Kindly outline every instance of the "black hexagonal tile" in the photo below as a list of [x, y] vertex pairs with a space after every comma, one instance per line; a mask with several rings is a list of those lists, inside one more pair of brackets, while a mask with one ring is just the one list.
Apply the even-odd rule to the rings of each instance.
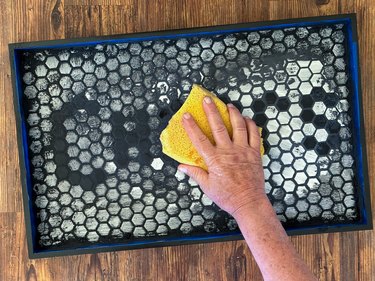
[[323, 156], [328, 155], [330, 148], [328, 144], [324, 142], [321, 142], [316, 145], [315, 150], [316, 151], [318, 155]]
[[311, 122], [313, 119], [315, 115], [314, 112], [310, 109], [304, 109], [301, 114], [301, 119], [305, 122]]
[[307, 136], [309, 137], [305, 137], [304, 141], [303, 139], [303, 144], [305, 148], [310, 150], [314, 149], [317, 144], [317, 140], [312, 136]]
[[276, 93], [272, 92], [266, 92], [265, 95], [265, 100], [268, 105], [272, 105], [275, 104], [276, 100], [277, 100], [277, 96]]
[[253, 118], [253, 119], [256, 123], [258, 126], [263, 127], [266, 123], [268, 119], [266, 115], [263, 113], [256, 113]]
[[326, 94], [325, 97], [324, 101], [323, 101], [326, 106], [328, 107], [332, 107], [336, 106], [339, 100], [339, 97], [335, 94]]
[[328, 132], [332, 134], [337, 134], [340, 130], [341, 127], [340, 122], [339, 124], [337, 120], [329, 120], [327, 124], [327, 128], [326, 126]]
[[314, 100], [314, 101], [318, 102], [316, 101], [324, 101], [326, 93], [325, 92], [323, 88], [319, 87], [313, 87], [313, 89], [311, 91], [311, 96]]
[[286, 111], [288, 110], [290, 106], [290, 102], [288, 98], [284, 97], [280, 97], [282, 98], [278, 98], [278, 99], [275, 106], [276, 106], [276, 108], [280, 111]]
[[263, 100], [255, 100], [252, 105], [252, 107], [254, 111], [254, 112], [259, 113], [263, 113], [266, 107], [265, 102], [264, 104]]
[[327, 143], [330, 147], [331, 149], [335, 149], [339, 148], [341, 143], [340, 138], [338, 134], [330, 134], [327, 139]]
[[316, 128], [325, 128], [326, 125], [328, 121], [325, 115], [316, 115], [314, 118], [312, 123], [313, 123]]
[[303, 95], [300, 100], [300, 105], [301, 103], [302, 108], [312, 108], [312, 107], [314, 103], [314, 102], [313, 98], [309, 95]]

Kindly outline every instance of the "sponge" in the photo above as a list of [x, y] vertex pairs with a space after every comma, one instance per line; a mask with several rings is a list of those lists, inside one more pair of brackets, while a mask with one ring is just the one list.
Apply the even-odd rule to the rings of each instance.
[[[181, 163], [200, 167], [206, 170], [208, 169], [203, 159], [193, 145], [186, 132], [182, 124], [183, 113], [189, 112], [192, 116], [202, 131], [208, 138], [212, 144], [215, 144], [213, 135], [203, 108], [203, 99], [207, 96], [211, 97], [217, 108], [229, 133], [230, 137], [232, 137], [233, 130], [230, 121], [229, 113], [226, 104], [209, 91], [198, 85], [193, 85], [192, 89], [188, 97], [180, 109], [173, 115], [166, 128], [162, 132], [160, 138], [162, 145], [162, 152]], [[264, 151], [262, 144], [261, 149], [261, 153], [263, 156]]]

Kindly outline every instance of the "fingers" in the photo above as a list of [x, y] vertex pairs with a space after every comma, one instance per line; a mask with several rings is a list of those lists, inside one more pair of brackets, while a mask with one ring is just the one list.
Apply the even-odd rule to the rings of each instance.
[[236, 144], [243, 146], [247, 146], [249, 145], [248, 138], [248, 132], [245, 120], [244, 118], [239, 111], [234, 105], [230, 104], [228, 104], [228, 108], [230, 116], [230, 120], [233, 128], [233, 142]]
[[214, 148], [212, 144], [205, 134], [204, 134], [196, 123], [193, 117], [189, 113], [185, 113], [183, 116], [183, 125], [192, 143], [202, 157], [205, 158], [211, 153]]
[[231, 139], [230, 138], [227, 130], [224, 124], [220, 114], [213, 101], [210, 97], [205, 97], [204, 100], [203, 105], [210, 127], [212, 131], [215, 142], [218, 145], [227, 145], [231, 143]]
[[194, 180], [202, 187], [206, 186], [208, 179], [208, 173], [204, 170], [202, 168], [188, 165], [184, 164], [180, 164], [178, 167], [179, 170], [184, 173], [191, 177]]
[[250, 117], [245, 117], [246, 123], [247, 128], [248, 132], [249, 145], [254, 148], [260, 150], [260, 147], [261, 143], [259, 130], [257, 126], [254, 121], [249, 118]]

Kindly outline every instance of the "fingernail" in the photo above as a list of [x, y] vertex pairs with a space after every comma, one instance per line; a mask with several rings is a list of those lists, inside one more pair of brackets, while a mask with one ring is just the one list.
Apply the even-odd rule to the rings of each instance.
[[184, 119], [190, 119], [191, 118], [191, 114], [189, 113], [184, 113], [183, 116]]
[[231, 108], [235, 108], [236, 107], [232, 104], [230, 103], [226, 105]]
[[182, 166], [181, 168], [179, 165], [178, 170], [186, 174], [187, 173], [187, 169], [186, 168]]
[[204, 100], [204, 102], [208, 104], [212, 103], [212, 101], [210, 97], [205, 97]]

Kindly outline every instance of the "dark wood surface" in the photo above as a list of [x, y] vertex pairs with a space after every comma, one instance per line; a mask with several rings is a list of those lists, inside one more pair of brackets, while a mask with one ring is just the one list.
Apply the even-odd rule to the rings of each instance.
[[[18, 159], [9, 61], [7, 43], [14, 42], [90, 36], [193, 27], [320, 15], [355, 12], [358, 16], [362, 80], [364, 103], [363, 112], [365, 119], [372, 201], [375, 202], [374, 182], [375, 178], [375, 18], [375, 1], [371, 0], [238, 0], [234, 1], [216, 0], [63, 0], [0, 0], [0, 153], [1, 157], [0, 178], [0, 280], [6, 281], [11, 280], [143, 280], [262, 280], [260, 273], [245, 243], [241, 241], [172, 247], [36, 260], [28, 260], [27, 253], [25, 231], [21, 198]], [[322, 280], [375, 280], [375, 231], [362, 231], [360, 232], [340, 233], [292, 237], [292, 242], [314, 273]]]

